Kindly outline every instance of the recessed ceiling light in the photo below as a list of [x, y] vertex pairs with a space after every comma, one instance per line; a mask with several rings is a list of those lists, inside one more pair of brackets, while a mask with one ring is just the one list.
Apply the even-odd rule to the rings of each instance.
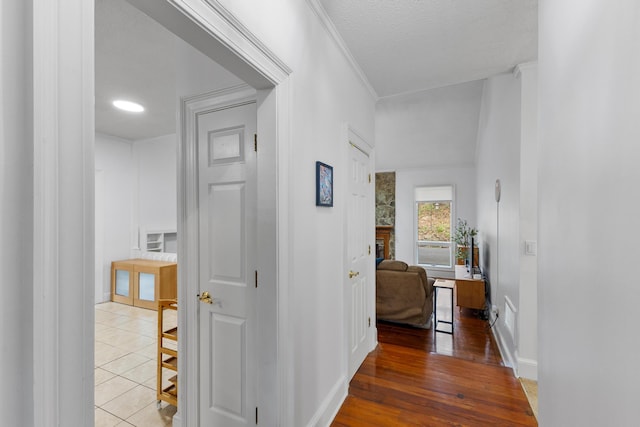
[[115, 100], [114, 102], [113, 100], [113, 104], [116, 108], [129, 112], [136, 112], [136, 113], [144, 111], [144, 107], [141, 105], [137, 103], [129, 101], [123, 100]]

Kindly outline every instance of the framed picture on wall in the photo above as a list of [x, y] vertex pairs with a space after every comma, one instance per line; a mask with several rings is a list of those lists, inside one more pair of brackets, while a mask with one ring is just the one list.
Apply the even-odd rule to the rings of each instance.
[[333, 207], [333, 167], [318, 161], [316, 163], [316, 206]]

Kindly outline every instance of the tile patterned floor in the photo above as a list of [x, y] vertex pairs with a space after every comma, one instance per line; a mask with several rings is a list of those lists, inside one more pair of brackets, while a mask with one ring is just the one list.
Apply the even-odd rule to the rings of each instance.
[[[150, 427], [171, 426], [176, 408], [163, 402], [160, 411], [156, 405], [157, 311], [149, 310], [110, 302], [95, 305], [95, 427], [127, 426]], [[165, 310], [165, 328], [178, 322], [174, 311]]]

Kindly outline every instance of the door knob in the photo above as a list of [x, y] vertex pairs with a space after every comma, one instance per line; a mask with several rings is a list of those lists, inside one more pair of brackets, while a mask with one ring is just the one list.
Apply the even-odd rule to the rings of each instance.
[[350, 270], [349, 273], [349, 278], [351, 278], [355, 277], [359, 275], [359, 272], [355, 272]]
[[210, 295], [209, 292], [205, 291], [203, 293], [198, 295], [200, 301], [204, 303], [211, 304], [213, 304], [213, 300]]

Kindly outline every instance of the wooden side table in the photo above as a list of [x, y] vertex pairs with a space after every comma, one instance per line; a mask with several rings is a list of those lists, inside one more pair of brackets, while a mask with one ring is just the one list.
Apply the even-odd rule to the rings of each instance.
[[[453, 334], [454, 328], [454, 313], [453, 309], [454, 305], [453, 301], [454, 299], [454, 292], [456, 281], [450, 280], [440, 279], [436, 279], [434, 285], [434, 307], [433, 311], [434, 315], [434, 332], [440, 332], [449, 334]], [[441, 288], [446, 288], [450, 290], [450, 307], [451, 311], [450, 316], [450, 321], [438, 319], [437, 304], [438, 293]], [[438, 330], [438, 323], [442, 323], [451, 325], [451, 331], [443, 330]]]
[[479, 310], [483, 310], [485, 307], [485, 283], [483, 279], [474, 279], [469, 277], [466, 266], [457, 265], [455, 268], [455, 280], [457, 295], [457, 305], [460, 307], [464, 307]]

